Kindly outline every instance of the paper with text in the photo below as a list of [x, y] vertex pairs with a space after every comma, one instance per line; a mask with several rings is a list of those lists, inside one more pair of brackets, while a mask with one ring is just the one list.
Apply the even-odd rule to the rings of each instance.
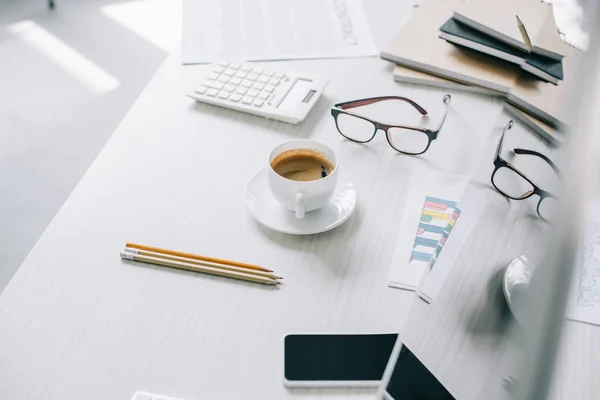
[[378, 55], [360, 0], [184, 0], [183, 9], [183, 27], [182, 50], [184, 64], [210, 63], [221, 60], [251, 61], [374, 56]]
[[576, 267], [572, 281], [571, 291], [566, 314], [567, 318], [595, 325], [600, 325], [600, 204], [595, 203], [588, 206], [586, 214], [586, 221], [582, 238], [581, 248], [579, 256], [576, 262]]

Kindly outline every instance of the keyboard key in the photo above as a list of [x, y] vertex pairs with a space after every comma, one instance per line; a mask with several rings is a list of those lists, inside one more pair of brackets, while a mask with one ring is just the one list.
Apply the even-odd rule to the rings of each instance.
[[229, 99], [231, 101], [235, 102], [239, 102], [241, 100], [242, 96], [239, 94], [232, 94]]
[[274, 88], [275, 90], [274, 86], [270, 85], [266, 85], [264, 89], [264, 91], [268, 92], [269, 93], [273, 92]]
[[231, 68], [228, 68], [222, 73], [229, 76], [233, 76], [236, 72], [236, 70], [230, 67]]
[[276, 86], [280, 83], [280, 80], [276, 78], [271, 78], [269, 82], [271, 85]]
[[230, 84], [227, 84], [225, 85], [223, 90], [228, 92], [232, 92], [234, 91], [236, 87], [235, 86]]
[[248, 88], [252, 86], [252, 82], [249, 80], [245, 80], [241, 82], [241, 86], [246, 87], [244, 88]]
[[218, 97], [222, 99], [226, 99], [229, 98], [230, 94], [231, 93], [224, 91], [222, 91], [218, 93]]
[[236, 85], [238, 85], [243, 81], [239, 78], [233, 77], [230, 81], [231, 84]]
[[214, 73], [218, 74], [222, 73], [225, 69], [224, 67], [217, 65], [213, 70]]
[[219, 76], [219, 75], [215, 73], [212, 73], [207, 76], [207, 79], [212, 80], [216, 80]]
[[265, 101], [261, 100], [258, 99], [254, 101], [253, 105], [257, 107], [261, 107], [264, 103], [264, 102]]
[[197, 89], [196, 88], [196, 92], [200, 94], [204, 94], [207, 90], [207, 88], [208, 87], [202, 86]]
[[240, 68], [241, 65], [237, 63], [231, 63], [229, 66], [232, 68], [236, 69]]
[[263, 89], [264, 89], [265, 85], [263, 83], [255, 82], [253, 86], [253, 88], [254, 88], [259, 91]]
[[209, 89], [206, 94], [208, 95], [206, 96], [215, 97], [218, 93], [219, 92], [215, 89]]
[[247, 90], [246, 88], [242, 87], [237, 87], [235, 91], [235, 92], [243, 95], [246, 94]]
[[254, 98], [255, 97], [260, 93], [256, 90], [252, 89], [248, 91], [247, 95]]
[[274, 72], [272, 71], [266, 70], [263, 72], [263, 76], [264, 75], [268, 77], [272, 77], [274, 74]]
[[242, 99], [242, 103], [246, 104], [250, 104], [252, 103], [254, 99], [250, 97], [246, 96]]
[[226, 83], [230, 80], [230, 76], [222, 75], [220, 75], [218, 79], [218, 81], [225, 83]]
[[251, 71], [252, 67], [247, 64], [245, 64], [241, 66], [240, 69], [242, 71], [248, 72]]
[[256, 67], [254, 68], [253, 68], [252, 72], [253, 72], [260, 75], [261, 74], [263, 73], [263, 69], [261, 68]]
[[268, 98], [269, 94], [269, 93], [262, 91], [264, 92], [261, 92], [258, 96], [259, 99], [266, 100]]
[[265, 76], [260, 76], [258, 80], [259, 82], [263, 83], [267, 83], [269, 82], [269, 78]]
[[244, 78], [247, 76], [247, 73], [242, 71], [237, 71], [235, 75], [235, 77], [243, 79]]
[[205, 82], [204, 85], [210, 88], [219, 89], [219, 90], [223, 88], [224, 85], [221, 83], [217, 81], [207, 81], [209, 82]]
[[280, 79], [284, 77], [284, 74], [280, 72], [278, 72], [274, 74], [274, 77]]
[[229, 62], [225, 61], [221, 61], [220, 63], [219, 61], [219, 65], [224, 66], [222, 67], [226, 67], [229, 66]]
[[258, 75], [255, 73], [249, 73], [247, 77], [247, 79], [254, 81], [258, 78]]

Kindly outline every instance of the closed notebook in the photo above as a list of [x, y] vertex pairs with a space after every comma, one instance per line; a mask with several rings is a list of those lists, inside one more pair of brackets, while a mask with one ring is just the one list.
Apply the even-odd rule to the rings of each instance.
[[505, 111], [514, 119], [518, 121], [546, 141], [550, 145], [557, 148], [561, 146], [564, 140], [564, 136], [563, 133], [536, 118], [524, 113], [515, 107], [505, 102], [504, 107]]
[[[501, 96], [505, 97], [504, 94], [475, 86], [467, 85], [428, 74], [397, 65], [394, 70], [394, 80], [398, 82], [417, 84], [449, 90], [455, 90]], [[532, 130], [535, 133], [552, 145], [556, 147], [560, 146], [562, 139], [560, 134], [556, 129], [544, 122], [530, 115], [524, 113], [513, 106], [505, 103], [505, 108], [509, 114]]]
[[457, 45], [466, 47], [507, 61], [518, 65], [524, 70], [542, 79], [556, 84], [563, 79], [563, 70], [561, 61], [531, 53], [518, 49], [453, 19], [449, 19], [440, 28], [440, 38]]
[[492, 90], [507, 93], [518, 79], [520, 72], [520, 67], [516, 65], [506, 64], [503, 60], [475, 51], [458, 47], [439, 38], [439, 28], [451, 17], [456, 6], [463, 3], [462, 0], [427, 0], [414, 10], [410, 18], [397, 35], [381, 53], [381, 58], [388, 60], [407, 67], [460, 82], [475, 85]]
[[560, 60], [565, 55], [562, 50], [548, 35], [553, 33], [543, 28], [550, 18], [554, 18], [552, 6], [537, 0], [472, 0], [458, 4], [454, 11], [453, 18], [487, 35], [497, 39], [520, 50]]
[[563, 52], [566, 56], [563, 59], [564, 80], [560, 85], [556, 85], [546, 82], [540, 80], [527, 74], [522, 74], [517, 82], [507, 95], [506, 98], [509, 103], [541, 120], [554, 128], [562, 128], [568, 119], [567, 111], [564, 102], [572, 86], [579, 82], [577, 75], [578, 71], [577, 65], [580, 59], [580, 51], [564, 43], [563, 44]]

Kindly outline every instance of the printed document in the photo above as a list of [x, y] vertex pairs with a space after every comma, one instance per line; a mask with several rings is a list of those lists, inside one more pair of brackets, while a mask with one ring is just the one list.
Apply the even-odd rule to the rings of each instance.
[[210, 63], [221, 60], [251, 61], [376, 56], [378, 53], [362, 8], [362, 0], [183, 0], [183, 28], [182, 51], [184, 64]]

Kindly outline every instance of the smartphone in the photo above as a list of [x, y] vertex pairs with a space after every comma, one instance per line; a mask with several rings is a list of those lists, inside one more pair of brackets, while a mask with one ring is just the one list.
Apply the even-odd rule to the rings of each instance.
[[289, 387], [378, 387], [393, 349], [398, 335], [394, 334], [290, 334], [285, 337], [284, 384]]
[[456, 400], [453, 396], [416, 356], [398, 339], [394, 347], [384, 374], [378, 394], [376, 399], [389, 400]]

